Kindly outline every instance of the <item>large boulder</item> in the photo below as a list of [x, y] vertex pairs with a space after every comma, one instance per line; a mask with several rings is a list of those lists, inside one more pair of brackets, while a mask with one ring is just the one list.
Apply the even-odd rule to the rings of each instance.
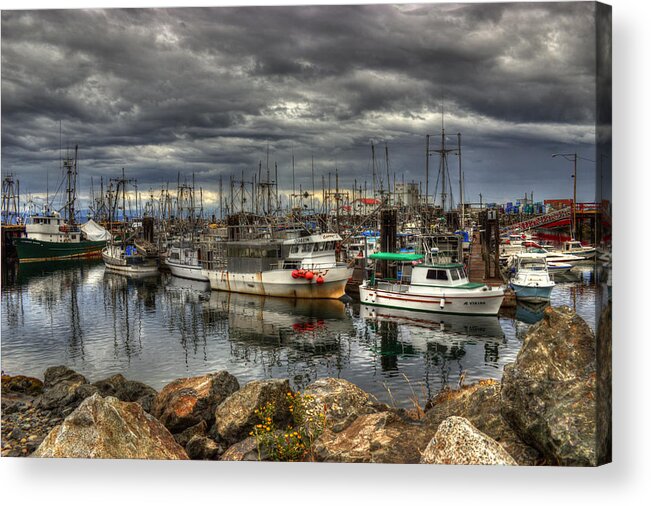
[[156, 390], [149, 386], [140, 382], [128, 380], [120, 374], [116, 374], [108, 378], [93, 383], [92, 386], [103, 396], [111, 396], [126, 402], [136, 402], [142, 406], [145, 411], [151, 412], [153, 402], [157, 394]]
[[568, 308], [547, 308], [542, 320], [527, 333], [515, 362], [505, 367], [502, 380], [501, 397], [502, 414], [522, 439], [538, 449], [549, 464], [578, 466], [597, 465], [596, 438], [597, 420], [595, 354], [595, 337], [586, 322]]
[[291, 419], [287, 397], [291, 390], [287, 379], [271, 379], [250, 382], [241, 389], [234, 393], [218, 406], [215, 412], [215, 423], [213, 429], [213, 433], [218, 439], [230, 445], [247, 437], [252, 429], [259, 421], [258, 417], [255, 411], [262, 408], [268, 403], [272, 403], [275, 407], [274, 421], [279, 427], [283, 427]]
[[322, 378], [308, 385], [303, 392], [306, 408], [312, 412], [325, 413], [327, 425], [333, 432], [340, 432], [349, 426], [359, 415], [374, 413], [382, 409], [371, 396], [355, 385], [344, 379], [330, 378]]
[[215, 373], [194, 377], [178, 379], [165, 386], [155, 398], [152, 409], [152, 414], [158, 418], [172, 433], [178, 433], [205, 420], [207, 424], [212, 425], [216, 408], [227, 398], [239, 389], [239, 384], [236, 378], [226, 371], [220, 371]]
[[435, 432], [443, 421], [452, 416], [463, 417], [479, 430], [498, 442], [516, 461], [520, 465], [535, 465], [541, 463], [541, 457], [538, 451], [523, 441], [502, 416], [501, 411], [501, 385], [496, 380], [483, 380], [456, 390], [444, 390], [431, 401], [422, 422], [432, 427]]
[[437, 432], [423, 452], [420, 462], [428, 464], [486, 465], [517, 465], [516, 461], [493, 439], [477, 429], [465, 418], [453, 416], [443, 421], [439, 426]]
[[422, 452], [435, 434], [435, 430], [428, 426], [401, 416], [394, 412], [389, 411], [359, 416], [352, 424], [342, 431], [337, 433], [327, 429], [313, 444], [313, 451], [318, 461], [331, 462], [358, 463], [419, 463]]
[[187, 455], [161, 423], [143, 410], [139, 404], [131, 402], [124, 402], [112, 397], [103, 397], [96, 393], [82, 402], [80, 406], [59, 425], [52, 430], [32, 455], [36, 457], [71, 458], [158, 459], [188, 459]]
[[87, 379], [82, 375], [65, 366], [57, 366], [48, 368], [45, 372], [43, 392], [37, 401], [37, 407], [52, 411], [59, 415], [64, 416], [70, 413], [80, 404], [84, 397], [78, 394], [77, 390], [83, 385], [88, 385]]

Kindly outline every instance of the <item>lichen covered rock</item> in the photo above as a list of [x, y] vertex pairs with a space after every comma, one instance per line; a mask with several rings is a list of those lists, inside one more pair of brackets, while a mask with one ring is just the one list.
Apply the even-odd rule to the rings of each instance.
[[102, 396], [111, 396], [126, 402], [136, 402], [142, 406], [145, 411], [151, 412], [153, 402], [157, 394], [156, 390], [149, 386], [140, 382], [128, 380], [121, 374], [116, 374], [108, 378], [96, 382], [92, 384]]
[[59, 425], [52, 430], [33, 454], [36, 457], [76, 458], [153, 459], [188, 459], [184, 449], [178, 445], [172, 436], [159, 421], [144, 411], [138, 403], [124, 402], [112, 397], [103, 397], [97, 393], [82, 402], [80, 406]]
[[195, 460], [217, 460], [223, 451], [221, 447], [212, 439], [208, 437], [199, 435], [195, 435], [190, 439], [185, 448], [190, 459]]
[[432, 427], [435, 432], [443, 421], [452, 416], [463, 417], [479, 430], [498, 442], [516, 461], [520, 465], [535, 465], [541, 463], [541, 456], [539, 452], [523, 441], [520, 437], [502, 416], [501, 411], [501, 386], [499, 382], [492, 380], [483, 380], [456, 390], [444, 390], [432, 400], [424, 418], [423, 422]]
[[370, 395], [355, 385], [344, 379], [330, 378], [324, 378], [315, 381], [306, 387], [303, 394], [307, 408], [314, 411], [325, 412], [328, 427], [334, 432], [339, 432], [347, 427], [360, 415], [373, 413], [379, 410], [378, 405]]
[[41, 393], [44, 385], [42, 381], [36, 378], [20, 375], [13, 376], [2, 374], [1, 379], [1, 390], [3, 394], [12, 393], [19, 393], [33, 396]]
[[486, 465], [517, 465], [516, 461], [493, 439], [477, 429], [465, 418], [453, 416], [444, 420], [439, 426], [435, 435], [427, 446], [422, 455], [420, 462], [428, 464]]
[[255, 410], [263, 408], [269, 402], [273, 403], [275, 407], [274, 421], [279, 426], [284, 426], [291, 420], [287, 398], [287, 393], [291, 391], [288, 380], [272, 379], [250, 382], [241, 389], [235, 392], [219, 405], [215, 411], [213, 433], [219, 440], [231, 445], [247, 437], [255, 424], [259, 422]]
[[236, 378], [225, 370], [214, 373], [196, 377], [178, 379], [165, 386], [155, 398], [151, 412], [173, 433], [178, 433], [189, 427], [193, 426], [204, 420], [211, 426], [213, 422], [215, 410], [224, 400], [239, 389], [239, 384]]
[[266, 455], [263, 449], [259, 450], [255, 437], [247, 437], [247, 438], [229, 447], [223, 454], [220, 460], [225, 461], [251, 461], [266, 460]]
[[549, 464], [581, 466], [597, 464], [596, 442], [597, 412], [596, 402], [595, 337], [585, 321], [568, 308], [547, 308], [543, 319], [528, 332], [515, 362], [505, 367], [503, 375], [501, 393], [501, 408], [503, 416], [524, 441], [538, 449]]
[[415, 422], [400, 416], [396, 413], [388, 411], [384, 412], [358, 416], [352, 424], [342, 431], [337, 433], [327, 429], [314, 443], [314, 453], [319, 461], [330, 462], [359, 463], [418, 463], [422, 452], [435, 433], [432, 428], [419, 422]]
[[70, 413], [80, 404], [84, 397], [79, 395], [77, 391], [80, 386], [88, 384], [87, 379], [82, 375], [65, 366], [57, 366], [46, 369], [44, 376], [44, 385], [43, 392], [37, 402], [38, 408], [49, 410], [64, 416]]

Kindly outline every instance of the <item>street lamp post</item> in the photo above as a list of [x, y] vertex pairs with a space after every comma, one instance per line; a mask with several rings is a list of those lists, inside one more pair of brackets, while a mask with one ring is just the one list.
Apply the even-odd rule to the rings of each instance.
[[572, 240], [574, 240], [576, 236], [576, 204], [577, 182], [577, 161], [578, 157], [577, 153], [557, 153], [552, 155], [552, 158], [559, 156], [564, 158], [569, 161], [573, 161], [573, 189], [572, 212], [572, 228], [571, 230]]

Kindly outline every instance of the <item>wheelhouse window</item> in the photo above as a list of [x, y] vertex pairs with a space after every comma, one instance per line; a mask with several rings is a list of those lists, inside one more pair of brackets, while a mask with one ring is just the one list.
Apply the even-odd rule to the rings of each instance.
[[443, 280], [447, 281], [448, 279], [446, 270], [436, 269], [429, 269], [427, 273], [426, 278], [432, 280]]
[[299, 252], [299, 246], [297, 245], [293, 245], [291, 248], [290, 252], [291, 254], [295, 254]]
[[459, 273], [457, 269], [452, 269], [449, 271], [453, 281], [455, 281], [459, 280]]
[[312, 252], [313, 244], [304, 244], [302, 247], [302, 252], [304, 253], [308, 253]]

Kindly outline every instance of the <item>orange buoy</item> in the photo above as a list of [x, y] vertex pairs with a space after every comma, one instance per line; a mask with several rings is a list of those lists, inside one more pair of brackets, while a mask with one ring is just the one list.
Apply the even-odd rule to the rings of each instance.
[[316, 279], [316, 283], [318, 284], [322, 284], [324, 283], [324, 279], [323, 277], [319, 275]]
[[297, 279], [299, 276], [299, 271], [297, 270], [293, 270], [291, 274], [292, 278]]
[[309, 281], [311, 281], [314, 277], [314, 273], [312, 271], [308, 271], [305, 275], [305, 279]]

